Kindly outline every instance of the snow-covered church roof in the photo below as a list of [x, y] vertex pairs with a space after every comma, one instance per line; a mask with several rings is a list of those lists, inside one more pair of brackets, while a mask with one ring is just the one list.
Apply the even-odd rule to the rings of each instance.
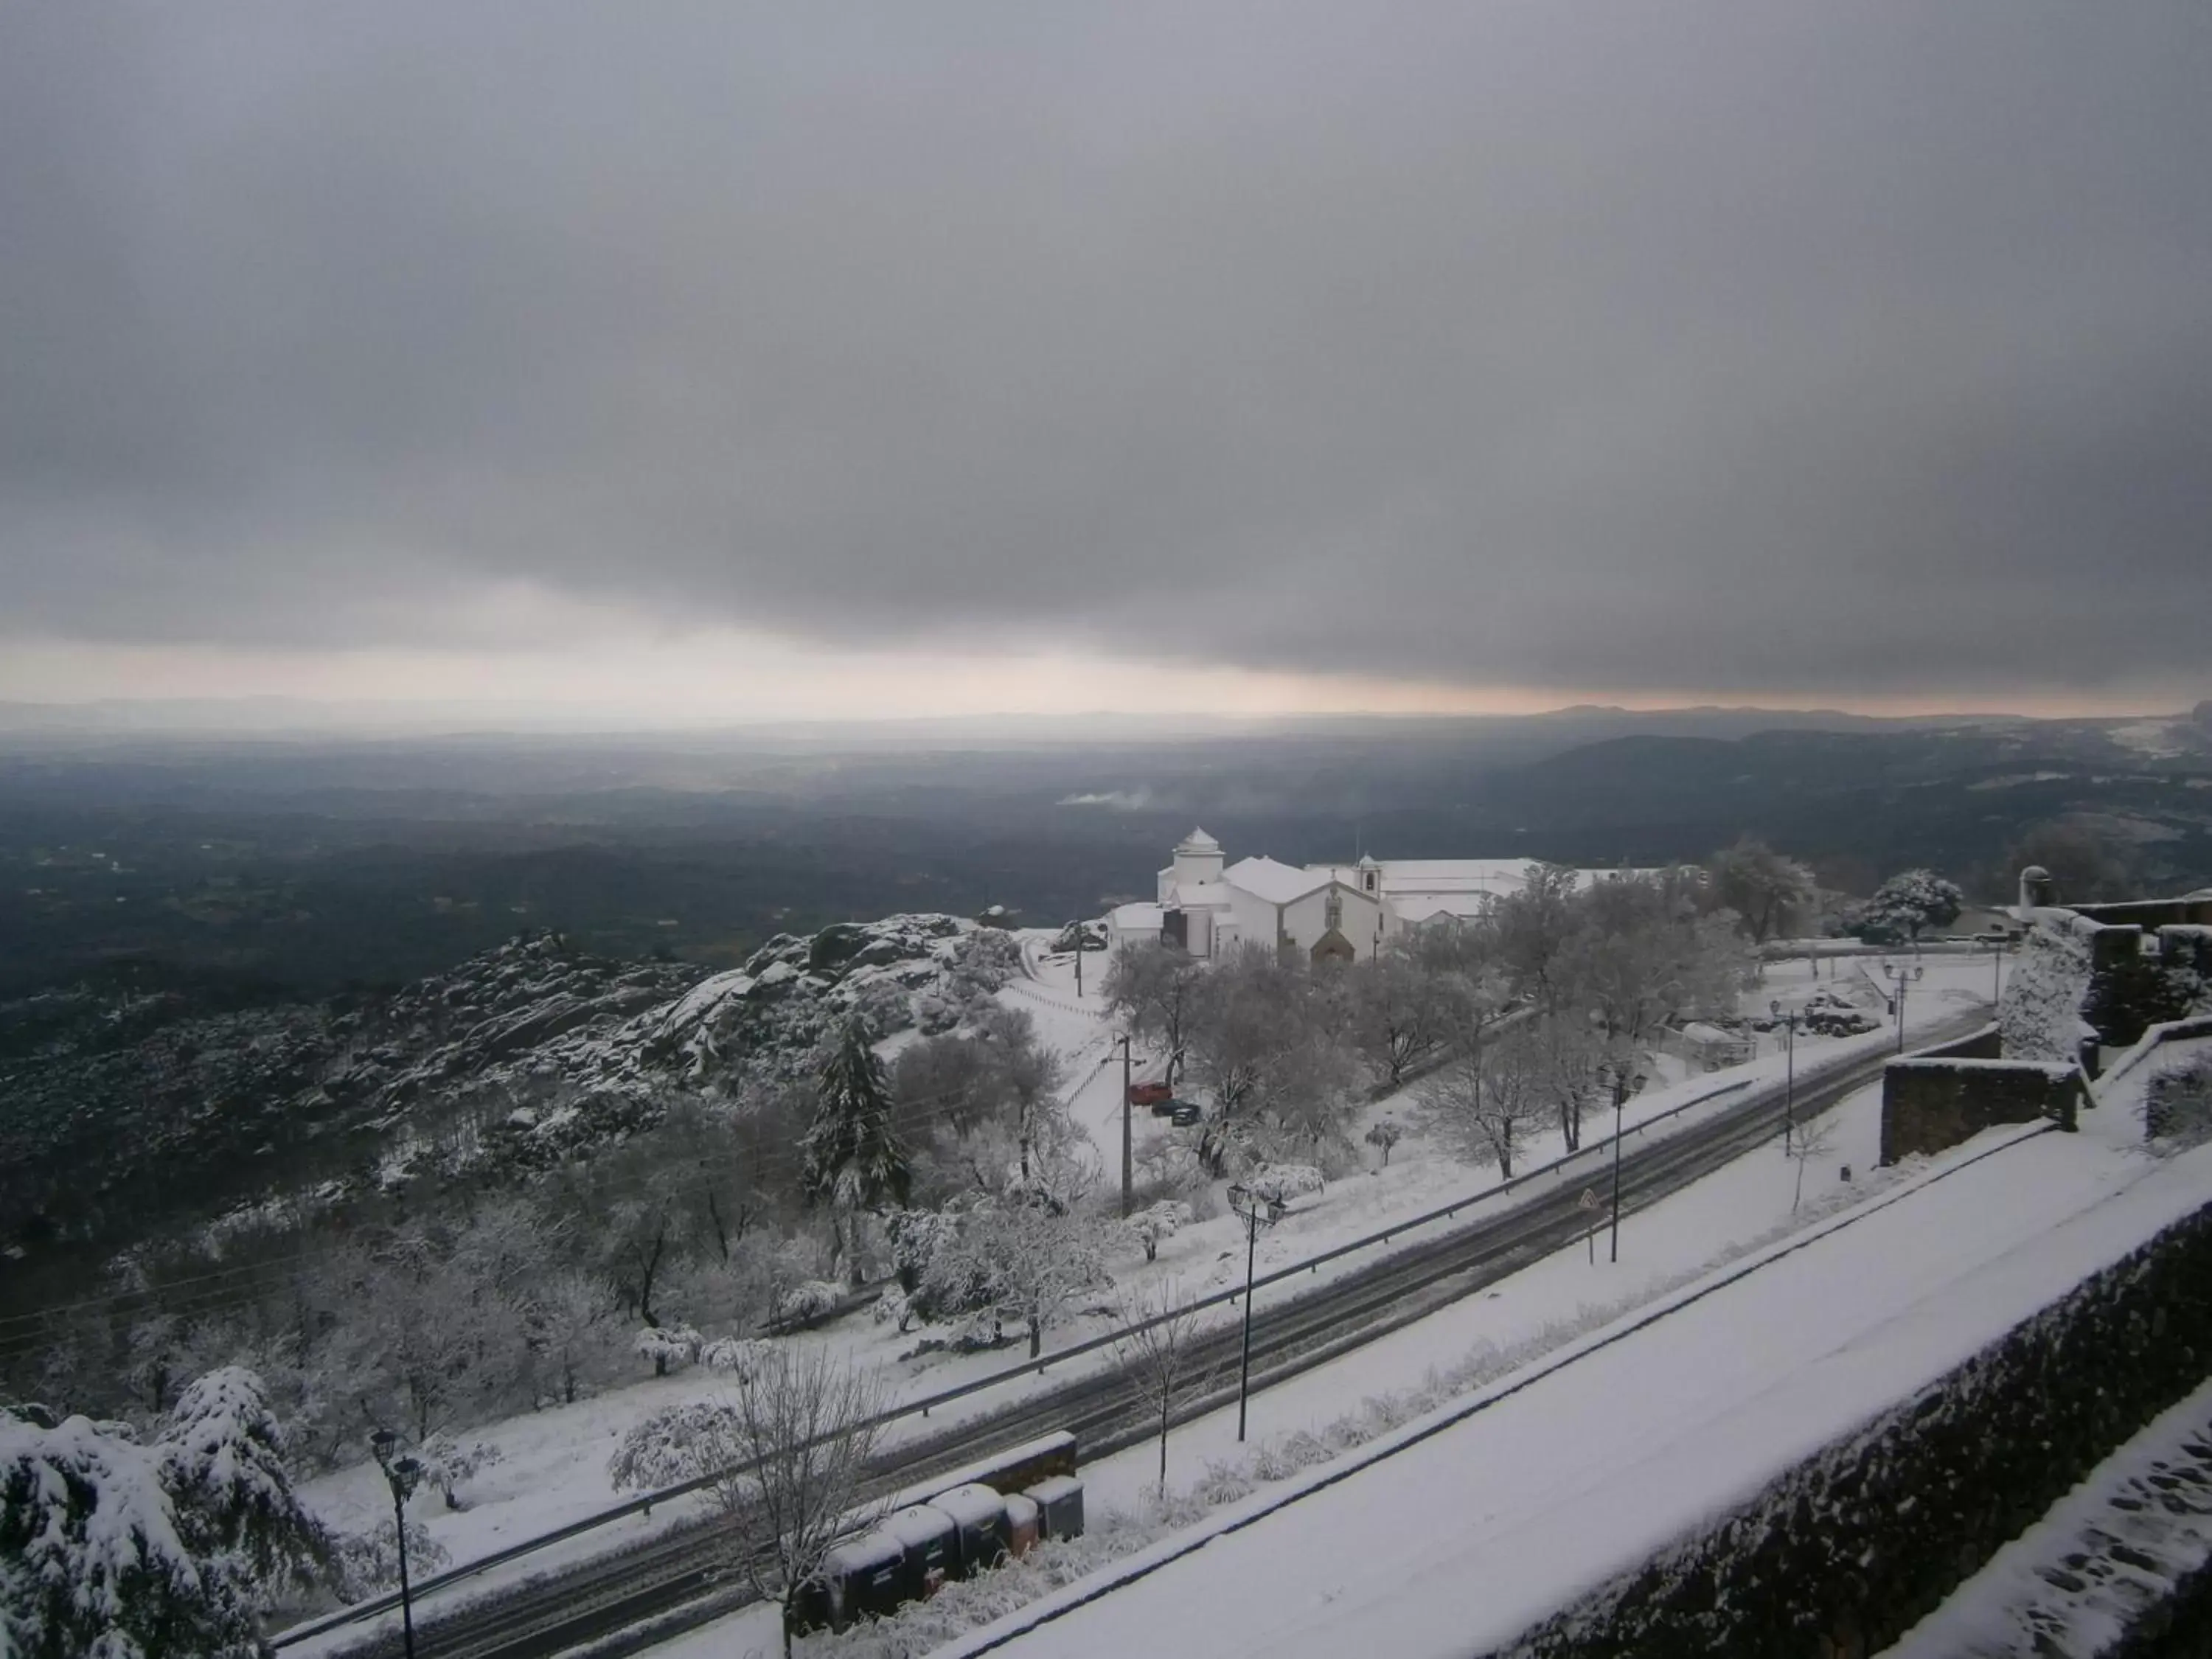
[[1221, 849], [1218, 842], [1200, 827], [1194, 827], [1193, 830], [1174, 850], [1177, 854], [1218, 853]]

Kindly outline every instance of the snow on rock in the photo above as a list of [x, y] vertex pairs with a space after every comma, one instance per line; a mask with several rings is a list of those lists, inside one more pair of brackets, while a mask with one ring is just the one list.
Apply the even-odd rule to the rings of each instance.
[[2000, 1002], [1999, 1022], [2003, 1053], [2008, 1058], [2061, 1061], [2078, 1059], [2083, 1037], [2095, 1035], [2081, 1017], [2093, 973], [2092, 949], [2084, 927], [2069, 918], [2051, 919], [2044, 912], [2023, 939]]

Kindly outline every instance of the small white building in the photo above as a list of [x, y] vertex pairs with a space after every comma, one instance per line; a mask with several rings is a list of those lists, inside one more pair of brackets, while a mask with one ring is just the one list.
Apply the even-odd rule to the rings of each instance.
[[[1220, 843], [1200, 828], [1175, 847], [1170, 865], [1158, 872], [1157, 902], [1120, 906], [1109, 920], [1114, 945], [1140, 938], [1173, 942], [1198, 957], [1216, 957], [1247, 939], [1320, 960], [1344, 960], [1374, 953], [1404, 930], [1477, 916], [1503, 896], [1522, 890], [1538, 860], [1380, 860], [1367, 854], [1353, 864], [1292, 866], [1261, 855], [1227, 865]], [[1583, 884], [1620, 878], [1620, 871], [1579, 871]]]

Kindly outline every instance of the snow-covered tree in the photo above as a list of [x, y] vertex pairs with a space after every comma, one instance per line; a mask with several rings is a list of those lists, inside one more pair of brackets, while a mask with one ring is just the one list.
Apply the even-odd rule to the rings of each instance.
[[603, 1285], [583, 1273], [570, 1271], [554, 1273], [530, 1292], [526, 1316], [531, 1343], [539, 1356], [544, 1382], [557, 1388], [562, 1403], [574, 1404], [582, 1379], [602, 1370], [612, 1357], [619, 1338], [616, 1303]]
[[204, 1559], [222, 1555], [241, 1559], [269, 1603], [317, 1576], [331, 1560], [331, 1543], [325, 1529], [294, 1493], [286, 1462], [284, 1440], [261, 1379], [246, 1367], [227, 1366], [208, 1372], [187, 1385], [179, 1395], [156, 1446], [162, 1458], [161, 1479], [177, 1505], [180, 1532], [194, 1554]]
[[1224, 958], [1202, 979], [1188, 1037], [1192, 1074], [1212, 1094], [1215, 1109], [1206, 1117], [1200, 1137], [1200, 1158], [1212, 1174], [1226, 1173], [1231, 1163], [1267, 1159], [1294, 1151], [1315, 1157], [1325, 1145], [1340, 1145], [1358, 1081], [1358, 1066], [1344, 1036], [1333, 975], [1319, 976], [1249, 941]]
[[163, 1481], [168, 1448], [137, 1443], [127, 1430], [75, 1416], [50, 1426], [0, 1410], [0, 1650], [12, 1659], [160, 1659], [176, 1654], [243, 1659], [261, 1652], [251, 1552], [244, 1548], [196, 1552], [193, 1533], [217, 1529], [217, 1517], [186, 1521]]
[[1712, 901], [1735, 914], [1754, 943], [1784, 935], [1808, 913], [1817, 899], [1818, 884], [1810, 867], [1781, 854], [1758, 839], [1745, 836], [1731, 847], [1712, 855], [1705, 868]]
[[1120, 1224], [1123, 1231], [1143, 1248], [1147, 1262], [1156, 1261], [1158, 1244], [1193, 1220], [1192, 1206], [1181, 1200], [1167, 1200], [1159, 1201], [1133, 1213]]
[[1393, 1117], [1386, 1116], [1370, 1127], [1364, 1138], [1367, 1144], [1377, 1147], [1381, 1152], [1384, 1166], [1388, 1167], [1392, 1150], [1403, 1136], [1403, 1128]]
[[859, 1236], [861, 1214], [890, 1203], [904, 1204], [909, 1189], [911, 1159], [894, 1126], [888, 1087], [881, 1065], [871, 1049], [864, 1026], [849, 1022], [819, 1073], [816, 1115], [803, 1143], [802, 1185], [809, 1203], [829, 1203], [836, 1221], [839, 1249], [848, 1280], [857, 1286], [864, 1274]]
[[1422, 1083], [1418, 1095], [1417, 1115], [1425, 1129], [1468, 1161], [1496, 1162], [1502, 1177], [1510, 1178], [1516, 1159], [1540, 1110], [1535, 1047], [1529, 1035], [1518, 1028], [1487, 1045], [1479, 1062], [1459, 1059]]
[[1354, 963], [1346, 984], [1352, 1041], [1379, 1074], [1382, 1086], [1394, 1091], [1402, 1085], [1407, 1069], [1430, 1056], [1448, 1041], [1450, 1033], [1449, 1001], [1443, 977], [1418, 951], [1397, 941], [1370, 959]]
[[1859, 913], [1864, 927], [1916, 941], [1925, 929], [1945, 927], [1956, 920], [1963, 905], [1963, 895], [1957, 886], [1925, 868], [1916, 868], [1896, 874], [1882, 883]]
[[1153, 1047], [1166, 1059], [1165, 1080], [1171, 1089], [1182, 1073], [1199, 983], [1206, 969], [1180, 948], [1149, 940], [1127, 943], [1115, 951], [1103, 988], [1106, 1006], [1133, 1038]]
[[969, 1220], [976, 1245], [994, 1267], [993, 1303], [1005, 1317], [1018, 1322], [1027, 1332], [1030, 1357], [1040, 1354], [1044, 1331], [1061, 1319], [1079, 1298], [1111, 1285], [1097, 1228], [1083, 1218], [1053, 1214], [1042, 1206], [1019, 1204], [981, 1208]]

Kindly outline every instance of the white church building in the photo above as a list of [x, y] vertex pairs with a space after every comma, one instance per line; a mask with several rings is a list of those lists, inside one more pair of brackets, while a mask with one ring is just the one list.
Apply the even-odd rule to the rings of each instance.
[[[1174, 848], [1170, 865], [1158, 872], [1157, 902], [1120, 906], [1109, 918], [1112, 944], [1152, 938], [1175, 943], [1198, 957], [1218, 957], [1246, 939], [1304, 953], [1314, 960], [1347, 959], [1373, 952], [1407, 929], [1478, 915], [1502, 896], [1522, 890], [1538, 860], [1380, 860], [1364, 854], [1354, 864], [1293, 866], [1261, 855], [1228, 864], [1218, 842], [1198, 828]], [[1578, 871], [1584, 884], [1620, 877], [1618, 871]]]

